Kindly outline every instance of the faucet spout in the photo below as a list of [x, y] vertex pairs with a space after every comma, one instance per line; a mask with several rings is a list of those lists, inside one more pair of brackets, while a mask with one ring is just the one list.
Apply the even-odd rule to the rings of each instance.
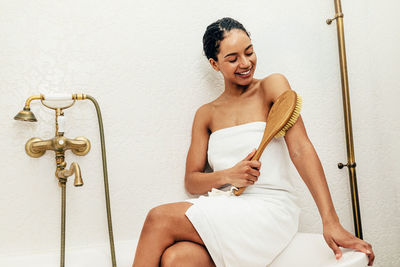
[[58, 170], [56, 172], [56, 176], [60, 179], [65, 179], [72, 175], [73, 174], [75, 174], [74, 186], [81, 186], [84, 184], [81, 175], [81, 171], [79, 166], [78, 163], [74, 162], [72, 163], [71, 164], [70, 169]]

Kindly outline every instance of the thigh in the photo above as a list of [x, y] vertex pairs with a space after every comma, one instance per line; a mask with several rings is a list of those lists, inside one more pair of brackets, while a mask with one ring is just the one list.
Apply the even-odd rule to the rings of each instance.
[[158, 225], [163, 224], [166, 229], [175, 241], [189, 240], [190, 241], [195, 242], [201, 245], [204, 245], [203, 241], [190, 221], [185, 214], [188, 208], [194, 204], [187, 202], [177, 202], [175, 203], [170, 203], [161, 205], [154, 208], [149, 212], [148, 217], [146, 221], [153, 222]]
[[195, 267], [199, 266], [206, 267], [215, 267], [215, 265], [205, 246], [193, 242], [187, 241], [180, 241], [167, 248], [164, 252], [161, 259], [161, 267], [167, 267], [171, 266], [178, 267], [188, 267], [192, 266]]

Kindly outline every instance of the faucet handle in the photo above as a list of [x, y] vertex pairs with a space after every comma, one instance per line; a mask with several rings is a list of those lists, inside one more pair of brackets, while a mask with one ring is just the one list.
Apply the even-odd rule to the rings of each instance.
[[40, 157], [45, 154], [46, 150], [53, 150], [53, 140], [43, 140], [39, 138], [35, 137], [33, 137], [26, 142], [25, 149], [26, 153], [30, 156], [36, 158]]
[[71, 149], [71, 150], [75, 155], [82, 156], [86, 155], [90, 150], [91, 146], [90, 142], [86, 137], [80, 136], [82, 137], [77, 137], [74, 139], [66, 139], [66, 149]]

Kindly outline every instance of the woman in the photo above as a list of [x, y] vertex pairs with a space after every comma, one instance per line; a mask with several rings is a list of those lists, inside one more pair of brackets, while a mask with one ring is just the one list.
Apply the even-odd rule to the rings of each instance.
[[[341, 226], [334, 208], [321, 164], [313, 146], [307, 136], [301, 116], [283, 138], [271, 141], [259, 161], [250, 161], [264, 133], [267, 115], [271, 106], [282, 93], [292, 88], [282, 74], [272, 74], [262, 80], [253, 78], [257, 60], [249, 35], [242, 24], [230, 18], [223, 18], [208, 26], [203, 38], [204, 51], [212, 67], [224, 76], [225, 91], [215, 100], [200, 107], [197, 111], [193, 123], [191, 144], [187, 156], [185, 182], [186, 190], [192, 194], [205, 194], [218, 188], [219, 193], [175, 203], [166, 204], [153, 208], [148, 214], [141, 233], [133, 266], [237, 266], [244, 267], [267, 266], [287, 246], [297, 230], [299, 209], [296, 205], [284, 163], [285, 143], [292, 161], [311, 193], [318, 207], [323, 223], [323, 234], [326, 241], [338, 259], [342, 256], [339, 246], [356, 249], [368, 254], [370, 266], [374, 259], [371, 245], [355, 237]], [[231, 187], [248, 187], [240, 197], [229, 194]], [[207, 160], [214, 171], [210, 173], [204, 172]]]

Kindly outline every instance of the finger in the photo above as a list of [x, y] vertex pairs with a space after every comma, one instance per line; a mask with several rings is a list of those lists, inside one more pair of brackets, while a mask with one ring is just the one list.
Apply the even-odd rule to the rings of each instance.
[[373, 252], [371, 244], [367, 243], [368, 247], [368, 251], [371, 253], [367, 254], [369, 259], [369, 263], [367, 264], [370, 266], [372, 266], [375, 258], [374, 252]]
[[372, 248], [366, 248], [364, 247], [360, 249], [356, 248], [358, 250], [366, 254], [368, 258], [368, 266], [372, 266], [373, 262], [375, 258], [375, 256], [372, 250]]
[[368, 243], [362, 240], [361, 241], [363, 242], [362, 251], [360, 248], [360, 251], [364, 252], [368, 257], [369, 261], [368, 266], [372, 266], [373, 262], [375, 258], [375, 256], [372, 249], [372, 246]]
[[254, 177], [254, 181], [258, 180], [258, 176], [260, 176], [260, 172], [256, 169], [252, 168], [250, 168], [247, 173], [253, 176]]
[[247, 182], [248, 185], [253, 185], [254, 183], [254, 181], [250, 179], [248, 179]]
[[249, 166], [253, 168], [260, 169], [261, 165], [261, 162], [257, 160], [251, 160], [253, 161], [249, 161]]
[[258, 178], [248, 173], [246, 173], [244, 178], [247, 180], [252, 182], [253, 183], [258, 180]]
[[336, 259], [337, 259], [341, 258], [342, 254], [342, 252], [335, 242], [332, 240], [331, 239], [328, 243], [329, 246], [333, 251], [335, 255]]
[[373, 252], [372, 250], [372, 246], [368, 243], [358, 238], [354, 238], [353, 242], [341, 245], [344, 247], [354, 249], [362, 252], [366, 254], [369, 260], [368, 266], [369, 265], [370, 267], [373, 263], [375, 257]]
[[369, 259], [369, 261], [368, 266], [372, 266], [375, 258], [374, 252], [373, 254], [372, 250], [371, 252], [372, 253], [367, 255]]
[[358, 238], [354, 237], [351, 242], [346, 243], [348, 242], [342, 244], [342, 246], [346, 248], [350, 248], [358, 250], [368, 255], [372, 253], [372, 249], [371, 245], [364, 241]]
[[258, 170], [251, 167], [247, 165], [247, 166], [244, 167], [245, 178], [248, 179], [254, 180], [255, 181], [257, 180], [259, 175], [260, 175], [260, 172]]
[[256, 151], [256, 149], [253, 149], [243, 160], [243, 161], [247, 161], [251, 160], [251, 159], [255, 153]]
[[372, 253], [372, 249], [369, 249], [362, 245], [355, 245], [357, 246], [353, 246], [353, 248], [366, 254], [368, 258], [368, 266], [371, 266], [374, 261], [375, 256], [373, 252]]

